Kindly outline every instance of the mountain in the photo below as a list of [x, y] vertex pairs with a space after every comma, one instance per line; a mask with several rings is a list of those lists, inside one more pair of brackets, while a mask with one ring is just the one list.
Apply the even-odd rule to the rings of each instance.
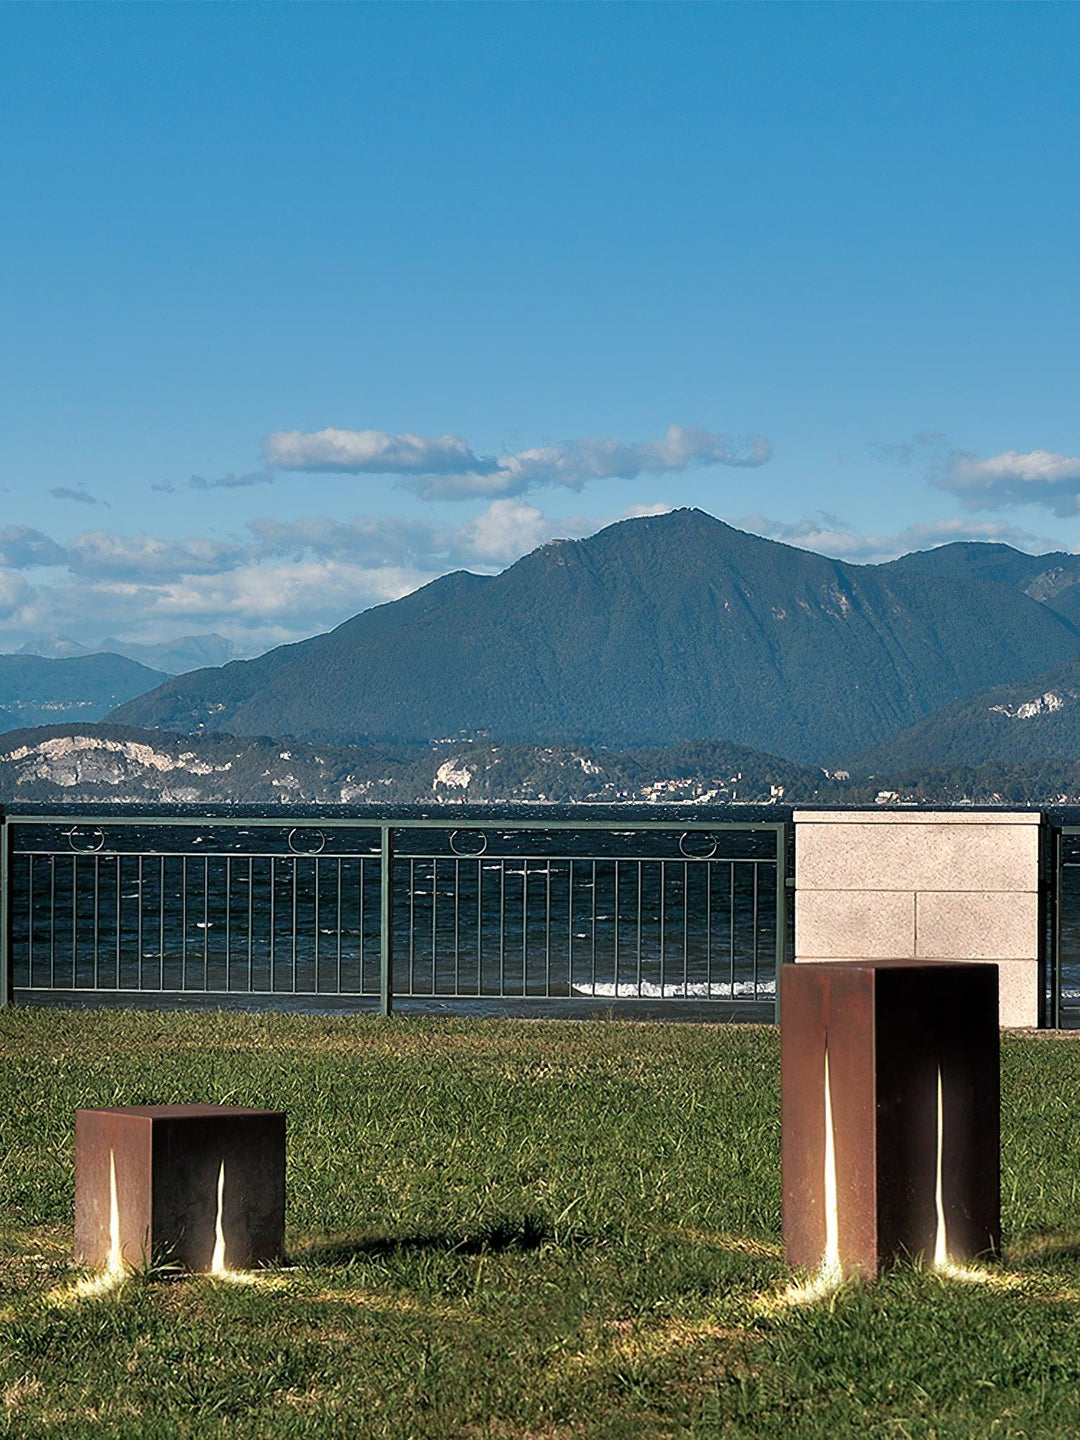
[[70, 658], [91, 653], [91, 648], [64, 636], [42, 634], [33, 636], [22, 644], [15, 653], [32, 655], [47, 658]]
[[1080, 656], [1080, 632], [1068, 621], [1013, 585], [884, 567], [850, 565], [742, 532], [694, 509], [618, 523], [582, 541], [552, 541], [493, 578], [454, 573], [399, 601], [362, 613], [330, 632], [249, 660], [181, 676], [112, 712], [115, 723], [171, 730], [287, 735], [324, 742], [479, 737], [538, 743], [571, 741], [616, 746], [721, 740], [815, 764], [862, 749], [988, 683], [1007, 684]]
[[598, 751], [587, 747], [472, 744], [421, 746], [318, 746], [214, 735], [178, 736], [105, 724], [96, 726], [68, 725], [21, 730], [3, 737], [0, 747], [0, 800], [54, 805], [75, 802], [141, 803], [352, 804], [417, 804], [504, 803], [512, 801], [680, 803], [777, 802], [793, 789], [809, 800], [829, 781], [823, 772], [732, 745], [707, 744], [623, 753]]
[[52, 658], [67, 658], [91, 654], [110, 653], [124, 656], [168, 676], [181, 674], [195, 669], [224, 665], [242, 653], [234, 643], [215, 633], [185, 636], [174, 640], [155, 643], [136, 643], [107, 638], [94, 646], [87, 646], [63, 636], [43, 635], [33, 637], [20, 646], [17, 653]]
[[981, 689], [858, 754], [847, 765], [854, 774], [957, 766], [1039, 767], [1080, 764], [1080, 662], [1074, 661], [1021, 682]]
[[108, 638], [101, 641], [96, 650], [125, 656], [147, 666], [164, 672], [168, 675], [178, 675], [197, 669], [224, 665], [242, 653], [237, 645], [216, 633], [184, 636], [174, 640], [155, 643], [142, 643], [126, 642]]
[[928, 551], [914, 552], [889, 563], [888, 568], [897, 573], [1003, 584], [1019, 590], [1076, 624], [1080, 618], [1080, 555], [1064, 552], [1031, 555], [1003, 544], [983, 542], [956, 542]]
[[167, 677], [162, 673], [116, 655], [92, 654], [68, 658], [52, 659], [31, 655], [0, 655], [0, 726], [5, 729], [51, 723], [70, 718], [86, 721], [97, 721], [116, 705], [156, 687]]

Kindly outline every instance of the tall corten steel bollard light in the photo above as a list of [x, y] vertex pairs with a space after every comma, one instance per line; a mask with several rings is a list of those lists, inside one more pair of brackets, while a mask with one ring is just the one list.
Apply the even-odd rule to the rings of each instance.
[[783, 967], [781, 984], [783, 1223], [788, 1261], [795, 1268], [814, 1269], [828, 1262], [836, 1278], [874, 1275], [897, 1259], [919, 1257], [940, 1267], [997, 1252], [1000, 1241], [998, 970], [991, 964], [806, 962]]
[[224, 1106], [191, 1104], [84, 1110], [76, 1112], [76, 1259], [90, 1267], [135, 1268], [148, 1263], [166, 1262], [188, 1271], [239, 1271], [281, 1260], [284, 1250], [286, 1116], [281, 1112]]

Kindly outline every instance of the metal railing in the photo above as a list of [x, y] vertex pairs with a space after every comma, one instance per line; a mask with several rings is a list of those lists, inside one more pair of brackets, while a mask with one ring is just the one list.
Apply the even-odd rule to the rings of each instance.
[[174, 1001], [390, 1010], [395, 1000], [413, 1002], [553, 1002], [694, 1001], [770, 1014], [786, 940], [786, 827], [783, 823], [597, 819], [547, 820], [540, 817], [369, 819], [362, 815], [309, 818], [122, 814], [17, 814], [0, 821], [0, 1003]]

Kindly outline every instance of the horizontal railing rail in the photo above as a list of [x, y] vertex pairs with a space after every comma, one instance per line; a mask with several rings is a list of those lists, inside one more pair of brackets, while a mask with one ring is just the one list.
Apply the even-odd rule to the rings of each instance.
[[3, 916], [0, 1002], [214, 1001], [390, 1009], [395, 1001], [457, 1003], [692, 1001], [719, 1007], [774, 1007], [787, 932], [785, 823], [766, 821], [564, 818], [507, 814], [475, 818], [332, 816], [305, 817], [20, 813], [1, 819], [0, 886]]

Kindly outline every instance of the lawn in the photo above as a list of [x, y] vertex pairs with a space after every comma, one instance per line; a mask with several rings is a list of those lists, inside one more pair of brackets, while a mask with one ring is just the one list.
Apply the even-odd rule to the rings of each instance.
[[[684, 1436], [1034, 1437], [1080, 1434], [1080, 1042], [1009, 1038], [1003, 1048], [1005, 1258], [989, 1284], [969, 1284], [910, 1269], [804, 1308], [776, 1302], [788, 1278], [780, 1243], [778, 1034], [767, 1028], [690, 1025], [10, 1011], [0, 1015], [0, 1435], [85, 1437], [267, 1437], [487, 1437], [491, 1440]], [[289, 1112], [288, 1268], [252, 1286], [150, 1274], [98, 1298], [72, 1300], [73, 1111], [79, 1106], [198, 1100], [280, 1107]]]

